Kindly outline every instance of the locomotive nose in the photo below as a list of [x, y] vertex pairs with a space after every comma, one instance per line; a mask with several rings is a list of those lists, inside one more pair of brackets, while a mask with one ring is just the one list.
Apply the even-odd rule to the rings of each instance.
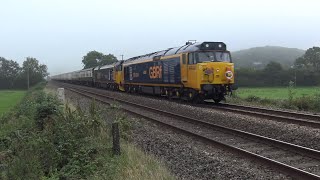
[[[206, 69], [207, 67], [207, 70], [203, 72], [209, 75], [209, 73], [210, 71], [210, 76], [212, 71], [212, 75], [213, 81], [210, 82], [213, 84], [218, 84], [233, 83], [234, 81], [234, 75], [233, 66], [227, 63], [219, 62], [211, 62], [213, 63], [208, 63]], [[211, 77], [212, 76], [207, 77], [210, 79]]]

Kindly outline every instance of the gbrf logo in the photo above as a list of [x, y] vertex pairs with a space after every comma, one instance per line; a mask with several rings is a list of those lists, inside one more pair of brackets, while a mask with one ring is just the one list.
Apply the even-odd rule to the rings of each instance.
[[158, 65], [160, 66], [151, 66], [149, 69], [149, 75], [150, 79], [162, 78], [162, 65]]

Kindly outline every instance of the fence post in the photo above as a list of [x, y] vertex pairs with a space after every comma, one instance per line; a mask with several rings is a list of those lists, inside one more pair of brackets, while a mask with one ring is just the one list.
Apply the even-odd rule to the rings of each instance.
[[59, 88], [57, 89], [58, 93], [58, 98], [63, 104], [65, 101], [65, 93], [64, 88]]
[[114, 122], [116, 123], [112, 123], [112, 128], [113, 144], [113, 153], [114, 155], [118, 155], [122, 154], [120, 152], [120, 138], [119, 127], [118, 122]]

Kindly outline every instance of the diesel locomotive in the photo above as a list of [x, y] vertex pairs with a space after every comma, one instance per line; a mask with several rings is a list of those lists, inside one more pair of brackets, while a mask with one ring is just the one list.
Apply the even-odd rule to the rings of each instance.
[[232, 61], [230, 53], [227, 49], [226, 44], [222, 42], [200, 42], [194, 43], [188, 42], [184, 45], [179, 47], [171, 48], [124, 60], [119, 61], [111, 65], [107, 65], [63, 74], [52, 77], [52, 79], [67, 82], [81, 84], [122, 91], [130, 93], [144, 93], [165, 96], [169, 98], [179, 98], [196, 102], [200, 102], [207, 99], [211, 99], [218, 103], [228, 94], [232, 92], [234, 81], [234, 65]]

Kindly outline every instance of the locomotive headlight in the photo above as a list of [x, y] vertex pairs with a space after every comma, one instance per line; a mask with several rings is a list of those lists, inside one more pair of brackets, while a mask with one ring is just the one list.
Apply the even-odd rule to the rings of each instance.
[[229, 80], [233, 78], [233, 72], [231, 71], [226, 71], [225, 75], [228, 80], [229, 78]]
[[219, 72], [220, 71], [219, 67], [217, 70], [216, 68], [216, 72]]

